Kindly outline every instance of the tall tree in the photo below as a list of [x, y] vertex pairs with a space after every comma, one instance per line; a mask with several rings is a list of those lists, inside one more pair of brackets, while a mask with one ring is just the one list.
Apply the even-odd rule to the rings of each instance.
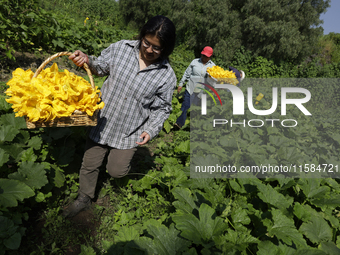
[[150, 17], [160, 14], [164, 15], [172, 19], [176, 26], [177, 32], [178, 44], [185, 44], [195, 51], [197, 56], [204, 46], [209, 45], [213, 47], [215, 56], [223, 61], [230, 59], [233, 54], [234, 50], [241, 46], [241, 37], [240, 24], [237, 11], [232, 11], [229, 0], [195, 0], [191, 1], [177, 0], [143, 0], [136, 2], [132, 0], [119, 0], [121, 13], [124, 17], [127, 24], [132, 24], [139, 29]]
[[241, 25], [238, 12], [231, 9], [231, 5], [229, 0], [212, 0], [208, 1], [204, 0], [196, 0], [192, 1], [188, 1], [182, 10], [175, 11], [173, 18], [177, 28], [180, 40], [191, 46], [195, 51], [196, 55], [199, 55], [204, 46], [210, 45], [214, 50], [214, 56], [221, 61], [225, 62], [232, 57], [235, 50], [241, 46]]
[[311, 52], [323, 30], [321, 26], [320, 14], [326, 11], [329, 6], [330, 0], [189, 0], [143, 0], [139, 1], [127, 0], [119, 0], [121, 12], [127, 22], [134, 22], [139, 28], [149, 18], [155, 15], [160, 14], [167, 16], [174, 21], [177, 31], [179, 44], [187, 44], [199, 55], [200, 50], [207, 45], [214, 48], [216, 58], [221, 62], [227, 62], [231, 60], [236, 50], [243, 46], [248, 50], [252, 51], [254, 55], [259, 55], [277, 61], [300, 61]]
[[138, 29], [142, 27], [151, 17], [158, 15], [163, 15], [171, 18], [174, 10], [180, 10], [186, 4], [179, 0], [141, 0], [137, 1], [133, 0], [119, 0], [119, 5], [121, 14], [124, 18], [126, 24], [133, 27]]
[[277, 61], [283, 60], [290, 61], [295, 60], [299, 61], [310, 53], [317, 42], [317, 38], [324, 32], [321, 26], [320, 14], [324, 12], [329, 5], [330, 0], [235, 0], [231, 0], [234, 4], [240, 14], [242, 22], [242, 44], [248, 49], [258, 55], [274, 59]]

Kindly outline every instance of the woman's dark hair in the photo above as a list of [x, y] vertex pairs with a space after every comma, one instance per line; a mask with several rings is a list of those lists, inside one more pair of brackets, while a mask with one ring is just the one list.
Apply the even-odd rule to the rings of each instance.
[[160, 40], [161, 48], [162, 46], [161, 57], [163, 59], [167, 59], [169, 55], [173, 52], [175, 46], [176, 34], [176, 30], [175, 26], [172, 21], [168, 18], [164, 16], [160, 15], [158, 15], [148, 20], [148, 21], [142, 28], [138, 37], [139, 38], [140, 42], [143, 37], [148, 34], [158, 36], [156, 37]]

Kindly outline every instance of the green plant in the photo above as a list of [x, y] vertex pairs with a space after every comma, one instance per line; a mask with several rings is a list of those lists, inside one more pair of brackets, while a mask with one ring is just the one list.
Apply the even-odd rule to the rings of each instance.
[[[138, 169], [121, 179], [110, 179], [104, 169], [104, 179], [93, 211], [86, 212], [90, 219], [84, 230], [73, 220], [64, 220], [60, 215], [63, 206], [76, 197], [79, 186], [78, 173], [82, 158], [87, 128], [82, 127], [27, 130], [23, 119], [15, 117], [3, 94], [6, 84], [0, 84], [0, 254], [61, 254], [76, 246], [81, 254], [216, 254], [338, 254], [340, 246], [340, 185], [337, 178], [261, 178], [228, 178], [190, 178], [190, 167], [195, 160], [190, 151], [200, 153], [201, 162], [207, 160], [212, 155], [237, 166], [248, 164], [259, 165], [267, 161], [285, 164], [306, 161], [316, 164], [332, 161], [338, 162], [340, 138], [336, 112], [339, 106], [339, 87], [336, 80], [329, 79], [325, 87], [308, 87], [313, 96], [308, 109], [312, 109], [314, 119], [305, 119], [298, 111], [292, 111], [289, 117], [296, 118], [299, 123], [298, 128], [287, 131], [281, 127], [272, 127], [248, 129], [221, 130], [219, 139], [212, 135], [212, 126], [187, 119], [192, 127], [202, 127], [203, 131], [199, 135], [201, 142], [190, 141], [190, 135], [195, 134], [195, 130], [173, 130], [173, 125], [180, 113], [181, 97], [175, 90], [172, 102], [173, 111], [164, 125], [164, 131], [146, 146], [153, 156], [143, 155], [134, 162]], [[80, 49], [89, 54], [99, 55], [100, 51], [111, 43], [123, 39], [132, 39], [137, 31], [125, 29], [115, 11], [112, 17], [99, 17], [100, 13], [109, 13], [111, 9], [104, 10], [101, 6], [87, 5], [79, 16], [72, 16], [61, 8], [71, 9], [88, 1], [43, 1], [49, 10], [39, 8], [34, 0], [26, 1], [3, 1], [1, 6], [0, 27], [5, 31], [0, 39], [1, 59], [6, 60], [13, 57], [13, 51], [51, 52]], [[277, 61], [258, 55], [243, 46], [233, 54], [231, 65], [246, 71], [246, 77], [293, 77], [297, 78], [340, 77], [340, 64], [333, 61], [336, 57], [338, 38], [335, 34], [328, 39], [333, 42], [324, 46], [334, 49], [330, 63], [324, 62], [321, 57], [312, 55], [299, 65], [291, 62]], [[179, 81], [190, 62], [195, 58], [193, 46], [185, 41], [176, 47], [169, 59]], [[213, 110], [213, 114], [224, 118], [231, 115], [232, 104], [230, 100]], [[267, 88], [260, 91], [266, 95], [256, 107], [267, 110], [271, 104], [271, 91]], [[258, 80], [243, 81], [241, 89], [252, 86], [254, 90], [258, 88]], [[215, 63], [227, 67], [224, 56], [216, 54]], [[181, 30], [179, 34], [180, 41], [195, 35]], [[101, 86], [106, 77], [95, 77], [96, 86]], [[198, 5], [194, 8], [198, 14], [203, 14]], [[238, 9], [241, 5], [236, 0], [233, 4]], [[192, 106], [193, 114], [201, 108]], [[219, 49], [229, 50], [224, 43]], [[246, 118], [256, 118], [247, 113]], [[241, 116], [234, 121], [242, 122]], [[90, 18], [84, 27], [86, 17]], [[272, 115], [278, 119], [282, 116]]]

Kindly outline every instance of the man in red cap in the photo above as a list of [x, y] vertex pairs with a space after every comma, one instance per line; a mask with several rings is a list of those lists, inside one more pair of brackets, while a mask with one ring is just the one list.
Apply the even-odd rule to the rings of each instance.
[[199, 82], [204, 82], [204, 78], [206, 77], [206, 72], [207, 68], [216, 65], [211, 61], [211, 57], [213, 54], [213, 49], [209, 46], [205, 46], [201, 53], [201, 57], [193, 60], [188, 67], [179, 83], [178, 88], [178, 93], [180, 92], [185, 82], [188, 81], [186, 85], [186, 90], [184, 94], [181, 110], [182, 110], [182, 114], [177, 120], [175, 124], [178, 128], [182, 128], [184, 126], [187, 115], [187, 111], [190, 107], [191, 103], [198, 104], [199, 100], [198, 96], [201, 91]]
[[210, 46], [206, 46], [202, 51], [201, 54], [209, 58], [213, 55], [213, 50]]

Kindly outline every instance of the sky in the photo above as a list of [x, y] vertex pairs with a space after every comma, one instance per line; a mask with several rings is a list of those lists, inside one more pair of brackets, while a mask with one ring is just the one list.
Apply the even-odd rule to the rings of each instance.
[[330, 6], [327, 10], [326, 13], [320, 15], [320, 20], [321, 18], [324, 22], [325, 23], [321, 26], [324, 28], [324, 33], [325, 35], [331, 33], [329, 32], [340, 33], [340, 0], [331, 0]]

